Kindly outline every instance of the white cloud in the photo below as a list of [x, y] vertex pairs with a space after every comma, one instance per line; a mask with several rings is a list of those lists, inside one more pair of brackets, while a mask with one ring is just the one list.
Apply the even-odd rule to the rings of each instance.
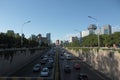
[[120, 25], [116, 25], [112, 27], [112, 33], [120, 31]]

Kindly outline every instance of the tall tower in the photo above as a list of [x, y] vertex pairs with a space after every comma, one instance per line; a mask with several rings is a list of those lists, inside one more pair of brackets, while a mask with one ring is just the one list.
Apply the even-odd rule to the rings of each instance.
[[47, 33], [46, 36], [48, 43], [49, 46], [51, 43], [51, 33]]
[[90, 24], [88, 28], [89, 32], [89, 34], [95, 34], [95, 31], [97, 28], [95, 24]]
[[42, 43], [42, 35], [40, 34], [39, 33], [37, 37], [39, 44], [40, 47]]

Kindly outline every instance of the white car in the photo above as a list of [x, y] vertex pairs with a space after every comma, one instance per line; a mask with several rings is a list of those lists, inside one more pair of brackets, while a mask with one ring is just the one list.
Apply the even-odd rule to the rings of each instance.
[[49, 76], [49, 69], [46, 67], [42, 68], [42, 69], [40, 73], [41, 78], [42, 77], [46, 77]]
[[67, 56], [66, 54], [66, 59], [69, 60], [73, 59], [72, 58], [72, 56], [68, 54]]
[[34, 64], [33, 71], [34, 72], [40, 71], [41, 67], [41, 65], [40, 64], [36, 64], [35, 66]]
[[53, 58], [49, 58], [48, 61], [48, 62], [53, 63], [54, 62]]
[[68, 53], [64, 52], [65, 57]]

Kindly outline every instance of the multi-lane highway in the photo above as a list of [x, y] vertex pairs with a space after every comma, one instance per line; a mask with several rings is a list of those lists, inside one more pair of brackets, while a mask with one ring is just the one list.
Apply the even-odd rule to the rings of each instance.
[[54, 61], [52, 70], [51, 68], [50, 70], [49, 68], [49, 75], [46, 77], [41, 77], [40, 72], [42, 71], [40, 70], [41, 71], [35, 72], [33, 70], [33, 68], [35, 64], [41, 64], [41, 68], [42, 70], [43, 67], [47, 67], [47, 65], [48, 61], [45, 62], [45, 64], [42, 64], [40, 62], [42, 59], [42, 57], [47, 56], [47, 60], [48, 59], [52, 56], [52, 58], [55, 58], [55, 53], [53, 49], [51, 49], [51, 50], [45, 53], [44, 53], [41, 55], [36, 59], [27, 65], [23, 67], [23, 68], [19, 70], [15, 73], [9, 76], [10, 77], [29, 77], [38, 78], [49, 79], [53, 79], [54, 75], [55, 59]]
[[[66, 49], [56, 48], [52, 48], [51, 50], [45, 53], [44, 53], [41, 55], [36, 59], [27, 65], [25, 66], [21, 69], [17, 71], [15, 71], [17, 72], [13, 74], [8, 77], [33, 77], [39, 79], [37, 78], [48, 79], [54, 80], [58, 78], [55, 78], [56, 72], [56, 71], [54, 70], [59, 69], [59, 76], [61, 78], [58, 80], [80, 80], [79, 78], [79, 74], [82, 73], [87, 75], [88, 76], [88, 80], [111, 80], [109, 79], [105, 76], [106, 75], [101, 74], [96, 71], [91, 67], [80, 59], [76, 57], [70, 53], [65, 50]], [[44, 68], [42, 67], [48, 67], [45, 65], [49, 62], [48, 60], [51, 56], [51, 54], [54, 59], [53, 66], [53, 68], [51, 69], [49, 69], [49, 73], [48, 77], [41, 77], [40, 74], [41, 70], [37, 72], [33, 72], [33, 67], [35, 64], [39, 64], [43, 65], [40, 67]], [[66, 73], [64, 69], [65, 69], [65, 66], [66, 64], [70, 66], [71, 71], [70, 73]], [[43, 56], [47, 56], [48, 59], [47, 60], [45, 64], [41, 64], [40, 61], [41, 61]], [[74, 64], [77, 63], [80, 65], [80, 69], [77, 70], [74, 68]], [[58, 67], [58, 66], [54, 66], [56, 65], [56, 62], [58, 65], [57, 61], [56, 60], [56, 56], [54, 55], [58, 54], [58, 59], [59, 63], [59, 68]], [[71, 57], [71, 59], [67, 59], [66, 55], [69, 54]]]
[[[74, 56], [68, 52], [66, 51], [64, 52], [60, 51], [59, 55], [60, 53], [59, 57], [60, 67], [61, 80], [81, 80], [78, 78], [80, 73], [86, 74], [88, 76], [88, 80], [110, 80], [104, 75], [100, 74], [91, 67], [84, 62], [80, 59]], [[70, 65], [71, 71], [70, 73], [66, 73], [64, 70], [64, 66], [67, 64]], [[74, 64], [76, 63], [80, 64], [80, 69], [76, 70], [74, 67]], [[64, 55], [64, 53], [66, 53], [71, 55], [72, 56], [70, 60], [66, 59], [66, 55], [65, 57], [66, 54]], [[63, 55], [61, 56], [62, 53]], [[62, 57], [62, 60], [61, 58]]]

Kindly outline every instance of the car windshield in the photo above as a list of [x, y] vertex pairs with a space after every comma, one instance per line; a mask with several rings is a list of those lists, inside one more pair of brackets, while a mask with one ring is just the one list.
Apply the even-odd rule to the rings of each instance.
[[48, 71], [48, 69], [44, 69], [41, 71], [46, 72]]
[[35, 68], [39, 68], [41, 66], [35, 66]]

